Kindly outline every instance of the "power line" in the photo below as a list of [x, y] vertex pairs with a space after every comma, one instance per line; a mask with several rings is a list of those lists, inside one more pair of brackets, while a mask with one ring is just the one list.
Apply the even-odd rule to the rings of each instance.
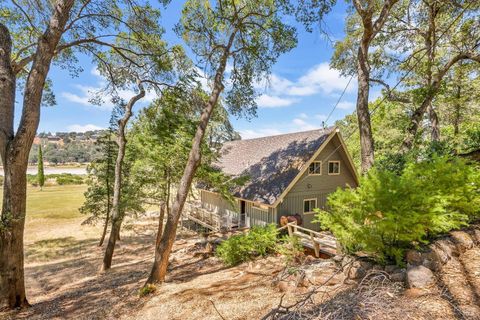
[[348, 81], [348, 82], [342, 92], [339, 98], [333, 108], [328, 115], [325, 121], [324, 122], [324, 128], [328, 122], [328, 121], [337, 107], [344, 95], [349, 86], [352, 79], [353, 79], [354, 75], [352, 75]]
[[[465, 12], [470, 6], [470, 5], [477, 0], [473, 0], [473, 1], [468, 3], [468, 5], [464, 7], [458, 16], [454, 19], [440, 36], [436, 38], [433, 45], [436, 45], [437, 43], [449, 30], [458, 20]], [[420, 62], [425, 56], [429, 52], [425, 51], [421, 57], [417, 61], [400, 79], [391, 90], [392, 91], [396, 89], [406, 78]], [[388, 98], [385, 95], [378, 104], [374, 107], [370, 113], [371, 118], [376, 111], [382, 104]], [[344, 142], [351, 138], [356, 131], [358, 129], [359, 129], [358, 120], [356, 126], [349, 135], [344, 138]], [[321, 161], [326, 161], [342, 146], [339, 145], [326, 157]], [[402, 62], [406, 62], [408, 58]]]

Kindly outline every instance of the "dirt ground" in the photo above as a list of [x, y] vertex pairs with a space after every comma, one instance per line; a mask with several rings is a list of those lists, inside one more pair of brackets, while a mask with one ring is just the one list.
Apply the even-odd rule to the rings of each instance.
[[[125, 229], [115, 253], [112, 271], [100, 274], [99, 269], [104, 248], [97, 246], [99, 228], [71, 223], [68, 231], [63, 227], [61, 237], [31, 240], [26, 243], [26, 281], [28, 298], [33, 307], [26, 310], [0, 314], [0, 319], [218, 319], [259, 319], [277, 306], [283, 295], [284, 304], [291, 304], [300, 299], [307, 289], [281, 290], [273, 282], [284, 268], [284, 259], [280, 257], [269, 257], [228, 269], [214, 257], [204, 253], [204, 248], [197, 244], [203, 239], [189, 231], [181, 232], [175, 244], [167, 281], [152, 294], [141, 298], [138, 291], [148, 276], [153, 257], [153, 246], [156, 218], [150, 217]], [[326, 319], [321, 313], [341, 309], [343, 313], [330, 319], [480, 319], [480, 249], [476, 247], [464, 253], [460, 259], [449, 262], [439, 277], [438, 288], [427, 293], [407, 290], [401, 286], [389, 284], [382, 287], [366, 286], [362, 287], [355, 283], [339, 283], [313, 298], [313, 303], [305, 309], [316, 317], [301, 316], [292, 319]], [[330, 270], [325, 269], [324, 277], [328, 279]]]
[[174, 247], [167, 282], [152, 295], [141, 298], [138, 291], [146, 279], [153, 259], [153, 245], [155, 228], [157, 223], [155, 218], [147, 218], [143, 223], [132, 226], [123, 232], [121, 241], [115, 252], [112, 270], [106, 273], [98, 272], [104, 248], [98, 247], [98, 239], [90, 236], [99, 232], [98, 228], [87, 226], [75, 226], [71, 221], [70, 236], [66, 230], [62, 231], [62, 237], [34, 241], [26, 243], [26, 264], [25, 269], [28, 300], [33, 305], [29, 309], [11, 313], [0, 313], [0, 319], [202, 319], [219, 319], [218, 312], [225, 314], [230, 319], [249, 319], [259, 317], [276, 303], [282, 294], [271, 285], [272, 278], [280, 269], [283, 261], [279, 256], [263, 260], [271, 269], [258, 271], [246, 264], [233, 268], [227, 268], [214, 256], [202, 254], [205, 248], [194, 245], [203, 239], [191, 232], [185, 231], [179, 235]]

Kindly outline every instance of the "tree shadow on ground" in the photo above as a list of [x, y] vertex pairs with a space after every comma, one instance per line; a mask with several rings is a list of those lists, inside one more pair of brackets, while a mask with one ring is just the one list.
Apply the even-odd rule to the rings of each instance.
[[[104, 247], [97, 247], [98, 239], [77, 240], [73, 237], [58, 238], [38, 241], [26, 247], [26, 258], [27, 264], [25, 269], [27, 289], [27, 293], [33, 306], [28, 309], [5, 314], [0, 314], [0, 318], [13, 319], [63, 319], [67, 318], [82, 319], [90, 319], [115, 318], [120, 315], [142, 305], [146, 300], [139, 298], [138, 291], [148, 276], [153, 259], [155, 238], [149, 235], [135, 235], [131, 236], [123, 236], [116, 249], [112, 269], [107, 272], [99, 272], [104, 251]], [[185, 255], [187, 258], [171, 261], [171, 267], [172, 271], [169, 276], [169, 281], [184, 282], [219, 268], [219, 262], [209, 261], [214, 259], [197, 259], [188, 264], [183, 262], [195, 253], [179, 249], [177, 243], [174, 248], [172, 256]], [[187, 240], [180, 240], [180, 244], [187, 245]]]

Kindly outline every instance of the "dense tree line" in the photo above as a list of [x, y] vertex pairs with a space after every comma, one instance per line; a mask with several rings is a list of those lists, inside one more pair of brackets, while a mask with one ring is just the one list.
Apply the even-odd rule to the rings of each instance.
[[[89, 163], [98, 158], [99, 154], [98, 146], [94, 143], [90, 142], [88, 143], [77, 141], [70, 141], [62, 144], [46, 143], [43, 147], [43, 155], [44, 161], [50, 164], [77, 163]], [[29, 163], [34, 164], [38, 163], [38, 153], [39, 145], [34, 144], [29, 155]]]

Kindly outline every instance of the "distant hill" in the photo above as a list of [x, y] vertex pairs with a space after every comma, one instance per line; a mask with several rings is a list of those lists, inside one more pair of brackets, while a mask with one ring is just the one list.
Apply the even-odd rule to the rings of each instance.
[[78, 132], [64, 132], [48, 133], [42, 132], [36, 136], [30, 153], [29, 160], [30, 164], [36, 164], [38, 159], [38, 146], [42, 144], [44, 161], [47, 164], [84, 163], [88, 163], [95, 159], [99, 154], [98, 148], [95, 142], [104, 132], [104, 130], [94, 130], [96, 131]]

